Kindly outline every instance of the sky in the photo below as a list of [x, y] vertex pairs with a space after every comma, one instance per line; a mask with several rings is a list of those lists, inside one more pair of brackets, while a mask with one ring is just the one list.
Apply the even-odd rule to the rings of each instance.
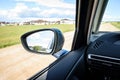
[[[1, 0], [0, 3], [0, 21], [17, 22], [21, 22], [33, 20], [43, 19], [51, 21], [53, 21], [63, 18], [68, 18], [74, 20], [75, 20], [75, 2], [76, 4], [75, 0]], [[120, 21], [120, 0], [109, 0], [106, 10], [104, 14], [102, 22], [103, 21]]]
[[18, 22], [21, 22], [40, 19], [54, 20], [63, 18], [67, 18], [75, 20], [75, 0], [1, 0], [0, 3], [0, 21]]
[[[47, 48], [49, 44], [53, 39], [54, 37], [54, 33], [51, 31], [42, 31], [44, 32], [40, 31], [42, 32], [37, 32], [27, 37], [27, 42], [29, 46], [41, 46], [45, 48]], [[49, 34], [49, 35], [48, 36], [48, 34]]]
[[120, 21], [120, 0], [109, 0], [108, 4], [105, 11], [103, 18], [103, 21]]

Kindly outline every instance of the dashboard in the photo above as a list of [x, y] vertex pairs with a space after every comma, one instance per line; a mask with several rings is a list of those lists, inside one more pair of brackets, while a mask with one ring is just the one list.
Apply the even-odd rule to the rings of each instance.
[[[87, 58], [88, 68], [92, 75], [93, 74], [95, 78], [95, 79], [100, 80], [120, 80], [120, 33], [109, 33], [105, 34], [98, 38], [93, 42], [90, 44], [86, 52], [87, 54]], [[100, 79], [97, 79], [98, 78]]]

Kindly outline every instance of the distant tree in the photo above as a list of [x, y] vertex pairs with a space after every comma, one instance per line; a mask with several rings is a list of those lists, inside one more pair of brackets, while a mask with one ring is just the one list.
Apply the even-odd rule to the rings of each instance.
[[34, 46], [33, 49], [35, 51], [39, 51], [43, 48], [40, 46]]
[[46, 51], [46, 48], [41, 48], [41, 51]]

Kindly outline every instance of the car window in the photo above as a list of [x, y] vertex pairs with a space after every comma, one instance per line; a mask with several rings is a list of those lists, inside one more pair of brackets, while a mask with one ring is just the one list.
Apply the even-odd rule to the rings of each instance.
[[99, 37], [106, 33], [111, 32], [119, 32], [120, 30], [120, 16], [119, 18], [120, 14], [119, 15], [120, 11], [118, 10], [120, 6], [118, 3], [120, 2], [120, 1], [116, 0], [99, 0], [95, 2], [98, 3], [94, 5], [96, 5], [94, 9], [96, 10], [94, 16], [94, 18], [92, 22], [92, 27], [91, 25], [92, 29], [91, 28], [92, 32], [91, 30], [92, 34], [91, 36], [90, 34], [90, 41], [92, 41], [92, 42], [98, 38]]
[[120, 5], [119, 6], [120, 1], [118, 0], [109, 0], [104, 13], [100, 26], [99, 31], [108, 31], [109, 32], [120, 31], [120, 9], [119, 11]]
[[29, 31], [45, 28], [57, 28], [61, 30], [62, 31], [65, 38], [65, 42], [63, 48], [69, 51], [71, 50], [72, 43], [75, 27], [75, 13], [76, 7], [75, 9], [76, 3], [76, 1], [74, 0], [53, 0], [55, 1], [49, 0], [6, 0], [8, 1], [2, 0], [0, 3], [0, 47], [0, 80], [25, 80], [33, 75], [42, 69], [46, 67], [51, 63], [56, 60], [56, 58], [50, 55], [45, 55], [33, 54], [29, 52], [28, 52], [22, 47], [20, 39], [21, 35]]

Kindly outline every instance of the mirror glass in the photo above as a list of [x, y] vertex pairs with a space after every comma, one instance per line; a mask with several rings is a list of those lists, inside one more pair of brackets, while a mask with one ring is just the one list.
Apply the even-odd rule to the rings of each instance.
[[54, 32], [49, 30], [45, 30], [47, 31], [42, 31], [36, 32], [30, 35], [26, 38], [27, 46], [28, 44], [29, 49], [35, 52], [39, 52], [50, 53], [52, 51], [54, 44]]

